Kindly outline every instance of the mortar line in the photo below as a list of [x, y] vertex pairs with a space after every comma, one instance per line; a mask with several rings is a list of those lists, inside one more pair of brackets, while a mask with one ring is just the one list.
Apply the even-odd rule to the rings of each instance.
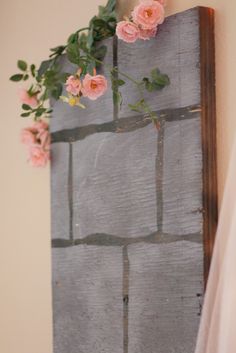
[[61, 248], [73, 246], [85, 245], [108, 246], [127, 246], [143, 242], [143, 243], [156, 244], [167, 244], [176, 242], [181, 241], [187, 241], [202, 244], [202, 235], [199, 233], [191, 233], [183, 235], [175, 234], [162, 233], [158, 232], [154, 232], [150, 234], [134, 238], [122, 237], [104, 233], [97, 233], [89, 235], [83, 238], [72, 239], [74, 240], [60, 238], [52, 239], [52, 248]]
[[[106, 132], [117, 133], [125, 133], [137, 130], [151, 124], [151, 120], [142, 115], [130, 116], [132, 117], [121, 118], [111, 121], [100, 124], [92, 124], [71, 129], [67, 129], [53, 132], [51, 134], [52, 139], [52, 143], [65, 142], [77, 141], [82, 140], [91, 135], [98, 133]], [[200, 108], [196, 106], [183, 107], [185, 108], [163, 110], [161, 111], [156, 111], [156, 114], [162, 118], [160, 119], [170, 122], [200, 118]]]
[[128, 254], [127, 245], [125, 245], [122, 250], [123, 260], [123, 353], [128, 353], [129, 333], [129, 265], [130, 267], [129, 262]]
[[69, 238], [72, 243], [74, 239], [73, 234], [73, 144], [71, 141], [69, 144], [69, 157], [68, 176], [68, 199], [69, 217]]
[[164, 150], [164, 136], [165, 124], [165, 120], [161, 118], [160, 121], [160, 128], [158, 134], [157, 150], [156, 167], [156, 193], [157, 201], [156, 199], [157, 205], [157, 228], [159, 232], [162, 232], [163, 228], [163, 172]]
[[[118, 68], [118, 39], [116, 35], [114, 35], [113, 38], [113, 43], [112, 47], [113, 51], [113, 68]], [[116, 121], [119, 119], [119, 104], [113, 97], [113, 120]], [[113, 92], [113, 96], [114, 98], [114, 94], [118, 94], [119, 90], [118, 84], [117, 86], [116, 84]], [[118, 79], [118, 73], [116, 70], [113, 75], [115, 79]]]

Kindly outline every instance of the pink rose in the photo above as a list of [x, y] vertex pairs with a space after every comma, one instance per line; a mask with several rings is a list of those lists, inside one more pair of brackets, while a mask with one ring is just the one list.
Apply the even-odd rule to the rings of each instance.
[[40, 132], [46, 130], [48, 130], [49, 126], [47, 122], [41, 119], [35, 122], [34, 123], [31, 127], [32, 130], [36, 132]]
[[37, 106], [38, 104], [37, 94], [36, 94], [32, 96], [30, 96], [26, 89], [21, 89], [19, 93], [19, 95], [20, 99], [23, 104], [26, 104], [32, 107], [33, 108]]
[[165, 7], [166, 6], [166, 2], [168, 1], [165, 0], [157, 0], [159, 3]]
[[48, 150], [50, 149], [50, 135], [49, 131], [45, 130], [43, 130], [37, 134], [37, 140], [41, 141], [40, 142], [41, 147]]
[[118, 23], [116, 29], [116, 33], [118, 38], [128, 43], [132, 43], [136, 41], [138, 38], [139, 33], [139, 29], [137, 25], [132, 22], [128, 21], [122, 21]]
[[96, 100], [96, 99], [104, 94], [107, 89], [107, 81], [105, 77], [101, 75], [99, 75], [91, 76], [90, 74], [86, 74], [83, 81], [82, 88], [82, 92], [85, 97], [87, 97], [92, 100]]
[[26, 128], [22, 130], [21, 135], [21, 141], [22, 143], [30, 146], [31, 145], [35, 143], [36, 141], [36, 137], [35, 135], [30, 128]]
[[140, 29], [139, 34], [139, 39], [145, 40], [149, 40], [151, 37], [155, 37], [155, 36], [157, 32], [157, 27], [150, 29]]
[[45, 167], [48, 162], [50, 159], [50, 155], [49, 151], [42, 148], [41, 146], [37, 145], [32, 145], [29, 152], [29, 160], [32, 166], [39, 167]]
[[161, 5], [158, 1], [150, 0], [143, 0], [140, 4], [135, 7], [132, 13], [132, 17], [134, 22], [139, 26], [144, 29], [151, 29], [155, 27], [159, 24], [162, 24], [164, 20], [164, 16], [165, 14], [163, 5]]
[[81, 91], [81, 81], [77, 78], [72, 75], [70, 76], [69, 76], [66, 82], [66, 88], [67, 92], [68, 92], [75, 96], [79, 95], [79, 94]]

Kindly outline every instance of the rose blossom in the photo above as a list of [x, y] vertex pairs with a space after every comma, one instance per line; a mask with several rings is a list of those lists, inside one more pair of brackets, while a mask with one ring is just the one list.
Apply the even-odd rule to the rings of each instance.
[[77, 78], [72, 75], [70, 76], [69, 76], [66, 82], [66, 88], [67, 92], [68, 92], [75, 96], [79, 95], [79, 94], [81, 90], [81, 81]]
[[20, 99], [23, 104], [26, 104], [34, 108], [35, 107], [38, 105], [37, 95], [36, 94], [32, 96], [30, 96], [26, 89], [21, 89], [19, 93], [19, 95]]
[[36, 137], [32, 130], [29, 128], [24, 128], [21, 133], [21, 141], [23, 144], [30, 145], [34, 144], [36, 141]]
[[139, 37], [138, 37], [139, 39], [148, 40], [152, 37], [156, 37], [155, 36], [157, 32], [157, 27], [150, 29], [140, 29], [139, 33]]
[[36, 132], [40, 132], [46, 130], [48, 130], [49, 126], [47, 122], [41, 119], [35, 122], [34, 123], [31, 127], [32, 130]]
[[42, 129], [42, 131], [38, 133], [36, 137], [38, 138], [36, 139], [40, 141], [40, 143], [41, 147], [48, 150], [50, 149], [50, 144], [51, 140], [50, 138], [50, 134], [48, 130], [44, 130], [44, 132]]
[[157, 0], [161, 5], [166, 6], [166, 0]]
[[116, 33], [119, 39], [120, 39], [128, 43], [132, 43], [136, 41], [138, 37], [139, 33], [139, 29], [138, 29], [137, 25], [132, 22], [128, 21], [122, 21], [118, 23], [116, 29]]
[[48, 150], [46, 150], [39, 145], [32, 145], [29, 151], [29, 160], [32, 166], [39, 167], [45, 167], [47, 163], [50, 159], [50, 154]]
[[99, 97], [104, 94], [107, 89], [107, 81], [105, 77], [101, 75], [99, 75], [91, 76], [90, 74], [86, 74], [83, 81], [82, 88], [82, 92], [85, 97], [87, 97], [92, 100], [96, 100]]
[[144, 29], [151, 29], [155, 27], [159, 24], [162, 24], [164, 20], [164, 7], [158, 1], [150, 0], [143, 0], [140, 4], [135, 7], [132, 13], [132, 16], [133, 20], [136, 24]]

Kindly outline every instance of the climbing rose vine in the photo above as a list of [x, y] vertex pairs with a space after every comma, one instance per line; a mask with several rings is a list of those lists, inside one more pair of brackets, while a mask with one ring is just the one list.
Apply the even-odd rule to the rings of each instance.
[[[52, 48], [48, 59], [43, 61], [38, 69], [34, 64], [29, 65], [25, 60], [18, 60], [17, 65], [20, 72], [10, 77], [13, 82], [30, 82], [27, 88], [21, 88], [19, 95], [22, 105], [22, 118], [31, 117], [35, 123], [22, 131], [21, 140], [27, 146], [30, 164], [37, 167], [46, 166], [50, 158], [50, 139], [49, 128], [47, 120], [52, 112], [49, 102], [50, 98], [61, 99], [64, 103], [86, 110], [86, 99], [95, 101], [105, 94], [109, 86], [108, 78], [111, 82], [111, 87], [113, 91], [113, 100], [115, 104], [122, 105], [122, 97], [118, 87], [125, 85], [127, 80], [131, 81], [140, 94], [140, 100], [129, 105], [130, 109], [143, 114], [154, 122], [155, 126], [158, 127], [158, 118], [149, 105], [147, 99], [143, 97], [145, 91], [151, 92], [160, 90], [169, 84], [169, 78], [157, 68], [152, 69], [149, 76], [139, 80], [120, 70], [116, 67], [110, 66], [103, 62], [108, 48], [103, 44], [98, 46], [97, 44], [107, 38], [117, 35], [118, 39], [131, 44], [139, 40], [148, 40], [158, 34], [158, 27], [164, 22], [165, 14], [165, 2], [161, 0], [142, 0], [133, 10], [130, 17], [126, 17], [118, 22], [115, 10], [116, 0], [109, 0], [105, 7], [100, 5], [98, 15], [94, 16], [89, 23], [88, 27], [82, 28], [69, 36], [66, 44]], [[77, 66], [76, 72], [72, 75], [63, 71], [60, 59], [62, 55], [66, 56], [68, 61]], [[99, 74], [101, 66], [106, 67], [109, 77]], [[65, 87], [66, 95], [62, 95], [63, 87]]]

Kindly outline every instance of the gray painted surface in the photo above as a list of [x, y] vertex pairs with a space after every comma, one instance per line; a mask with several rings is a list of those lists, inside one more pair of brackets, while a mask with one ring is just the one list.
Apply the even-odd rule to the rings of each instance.
[[69, 210], [68, 185], [69, 156], [69, 143], [58, 143], [56, 144], [52, 144], [52, 148], [51, 152], [53, 156], [51, 172], [51, 208], [52, 212], [51, 223], [51, 232], [52, 238], [58, 238], [69, 239], [69, 217], [70, 219]]
[[92, 135], [85, 139], [74, 144], [74, 167], [74, 189], [74, 215], [77, 222], [75, 225], [74, 234], [74, 238], [81, 238], [97, 232], [123, 236], [124, 237], [137, 237], [145, 234], [149, 234], [157, 230], [157, 221], [156, 217], [157, 209], [156, 199], [155, 174], [156, 170], [155, 166], [157, 138], [157, 133], [151, 124], [146, 127], [129, 133], [121, 134], [104, 133]]
[[[124, 103], [119, 113], [114, 115], [110, 89], [107, 95], [95, 102], [90, 102], [87, 110], [72, 109], [60, 102], [54, 103], [54, 117], [51, 128], [53, 133], [52, 168], [52, 233], [54, 353], [193, 353], [200, 315], [203, 288], [202, 201], [202, 164], [199, 59], [198, 8], [168, 18], [159, 31], [157, 38], [129, 46], [118, 42], [118, 64], [121, 69], [141, 78], [156, 66], [170, 75], [171, 85], [162, 91], [149, 96], [153, 108], [161, 118], [161, 129], [157, 132], [148, 119], [127, 110], [127, 98], [130, 103], [137, 98], [132, 86], [128, 84], [123, 87]], [[112, 50], [112, 40], [108, 40], [108, 62], [113, 63]]]
[[[120, 40], [118, 42], [118, 65], [120, 70], [127, 71], [135, 77], [140, 79], [149, 76], [151, 70], [157, 67], [164, 73], [168, 74], [171, 81], [171, 85], [158, 92], [148, 93], [147, 97], [152, 104], [154, 110], [166, 109], [183, 107], [198, 104], [200, 100], [200, 79], [199, 56], [198, 9], [196, 8], [167, 18], [164, 24], [159, 28], [156, 38], [148, 41], [138, 41], [131, 45], [127, 44]], [[139, 96], [132, 83], [128, 82], [121, 89], [124, 100], [121, 111], [120, 116], [125, 117], [137, 114], [129, 110], [128, 103], [132, 103], [138, 100]]]
[[123, 321], [122, 306], [122, 249], [119, 247], [88, 246], [83, 245], [65, 249], [53, 249], [53, 277], [56, 288], [53, 292], [53, 301], [54, 305], [57, 309], [54, 313], [54, 352], [61, 352], [77, 353], [82, 352], [101, 352], [108, 353], [113, 352], [122, 353], [122, 345], [123, 347], [122, 334], [123, 330], [122, 325]]
[[130, 264], [130, 285], [129, 294], [130, 298], [129, 307], [129, 351], [137, 353], [161, 353], [165, 352], [178, 353], [188, 353], [194, 351], [196, 332], [198, 328], [200, 307], [197, 294], [201, 285], [202, 277], [202, 245], [198, 244], [194, 244], [186, 241], [180, 241], [174, 243], [157, 245], [141, 243], [128, 247], [128, 253]]
[[167, 233], [173, 233], [185, 234], [201, 232], [203, 225], [202, 215], [201, 211], [202, 207], [202, 195], [200, 191], [202, 188], [202, 157], [201, 134], [201, 124], [200, 117], [192, 120], [171, 122], [167, 122], [165, 126], [164, 160], [169, 162], [164, 163], [163, 180], [163, 230]]

